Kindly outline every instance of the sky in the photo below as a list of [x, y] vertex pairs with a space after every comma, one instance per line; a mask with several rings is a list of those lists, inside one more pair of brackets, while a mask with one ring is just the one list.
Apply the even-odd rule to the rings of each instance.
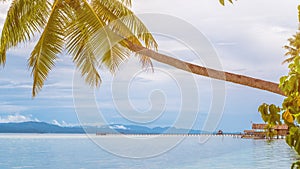
[[[225, 131], [240, 131], [251, 128], [251, 122], [258, 123], [262, 122], [260, 115], [257, 110], [259, 105], [263, 103], [272, 103], [280, 105], [284, 97], [264, 91], [230, 83], [225, 83], [204, 77], [189, 74], [166, 65], [153, 61], [154, 67], [154, 72], [142, 70], [135, 56], [131, 57], [126, 63], [122, 64], [118, 71], [113, 75], [102, 67], [100, 71], [103, 82], [98, 89], [93, 90], [82, 82], [76, 75], [76, 70], [69, 55], [64, 54], [60, 55], [42, 90], [35, 99], [31, 98], [32, 80], [27, 64], [27, 60], [36, 41], [33, 40], [8, 51], [6, 66], [0, 68], [0, 122], [42, 121], [65, 126], [69, 126], [81, 124], [87, 125], [124, 124], [146, 125], [151, 127], [160, 126], [188, 127], [196, 129], [205, 129], [206, 124], [215, 129], [221, 129]], [[202, 0], [163, 0], [141, 0], [133, 2], [132, 10], [143, 20], [158, 42], [160, 52], [176, 58], [197, 64], [271, 81], [278, 82], [280, 77], [288, 73], [287, 65], [282, 63], [285, 51], [283, 47], [287, 41], [297, 30], [297, 2], [280, 0], [275, 1], [267, 0], [237, 1], [232, 5], [228, 4], [224, 7], [219, 4], [217, 0], [212, 1]], [[9, 5], [8, 3], [0, 3], [0, 30], [2, 28]], [[192, 41], [199, 38], [208, 46], [202, 47], [203, 51], [194, 48]], [[212, 57], [205, 56], [205, 51], [211, 49], [215, 51]], [[172, 18], [174, 22], [167, 22], [163, 17]], [[192, 28], [198, 31], [195, 35], [192, 31], [187, 28]]]

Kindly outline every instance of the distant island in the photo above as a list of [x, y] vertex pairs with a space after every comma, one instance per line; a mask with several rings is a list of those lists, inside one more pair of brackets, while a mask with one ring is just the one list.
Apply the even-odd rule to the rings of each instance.
[[0, 123], [0, 133], [55, 133], [78, 134], [90, 133], [117, 134], [167, 134], [209, 134], [209, 132], [198, 130], [181, 129], [173, 127], [158, 127], [150, 128], [145, 126], [129, 125], [115, 124], [100, 126], [76, 126], [70, 127], [64, 126], [60, 126], [43, 122], [39, 122], [29, 121], [31, 122], [11, 123]]
[[10, 123], [0, 123], [0, 133], [84, 133], [84, 129], [81, 127], [64, 127], [56, 125], [43, 122], [38, 122], [30, 121], [30, 122]]

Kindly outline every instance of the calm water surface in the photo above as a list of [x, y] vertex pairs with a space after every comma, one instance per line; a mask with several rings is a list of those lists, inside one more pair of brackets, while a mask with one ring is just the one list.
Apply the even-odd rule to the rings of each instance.
[[164, 154], [150, 158], [142, 159], [133, 159], [116, 156], [103, 150], [97, 145], [84, 135], [25, 135], [6, 134], [0, 136], [0, 169], [10, 168], [21, 169], [21, 168], [56, 169], [94, 169], [107, 168], [138, 169], [145, 168], [154, 169], [158, 168], [199, 169], [251, 169], [249, 168], [267, 169], [271, 168], [276, 169], [285, 169], [290, 168], [291, 163], [294, 162], [297, 157], [293, 151], [286, 145], [284, 140], [276, 140], [272, 143], [268, 143], [263, 140], [242, 139], [229, 137], [216, 136], [212, 137], [204, 144], [199, 144], [199, 138], [195, 136], [186, 138], [183, 142]]

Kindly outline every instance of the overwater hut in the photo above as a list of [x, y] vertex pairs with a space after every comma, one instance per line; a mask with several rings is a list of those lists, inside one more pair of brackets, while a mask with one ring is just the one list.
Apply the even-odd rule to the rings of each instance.
[[220, 129], [217, 133], [217, 135], [223, 135], [223, 131], [221, 130]]
[[284, 124], [282, 125], [276, 125], [274, 128], [274, 129], [277, 133], [277, 136], [285, 136], [289, 134], [289, 130], [288, 125]]
[[[252, 130], [244, 130], [244, 134], [243, 137], [246, 138], [266, 138], [266, 132], [265, 130], [267, 126], [267, 124], [257, 124], [253, 123], [252, 126]], [[288, 134], [289, 130], [288, 126], [285, 124], [281, 124], [283, 125], [277, 125], [272, 128], [272, 129], [276, 131], [276, 134], [277, 138], [286, 136]]]

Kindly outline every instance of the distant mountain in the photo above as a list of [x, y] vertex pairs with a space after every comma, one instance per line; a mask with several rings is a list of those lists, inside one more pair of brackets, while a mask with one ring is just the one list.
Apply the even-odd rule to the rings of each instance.
[[47, 123], [43, 122], [23, 122], [21, 123], [0, 123], [0, 133], [84, 133], [84, 131], [82, 127], [63, 127]]
[[[129, 125], [114, 124], [112, 125], [101, 127], [103, 128], [108, 128], [114, 131], [115, 132], [127, 134], [137, 134], [141, 133], [146, 134], [160, 134], [164, 133], [173, 134], [188, 134], [186, 133], [193, 134], [198, 134], [209, 133], [199, 130], [180, 129], [173, 127], [159, 127], [151, 128], [143, 126]], [[101, 134], [101, 128], [99, 130], [98, 128], [98, 133], [100, 132]], [[104, 131], [103, 133], [105, 133]]]
[[21, 123], [0, 123], [0, 133], [74, 133], [78, 133], [78, 134], [87, 132], [88, 133], [92, 133], [115, 134], [119, 133], [126, 134], [159, 134], [163, 133], [176, 134], [184, 134], [188, 133], [192, 134], [207, 133], [199, 130], [180, 129], [172, 127], [159, 127], [151, 128], [143, 126], [129, 125], [116, 124], [100, 126], [101, 127], [90, 126], [86, 126], [82, 127], [78, 126], [74, 127], [64, 127], [56, 125], [43, 122], [23, 122]]

